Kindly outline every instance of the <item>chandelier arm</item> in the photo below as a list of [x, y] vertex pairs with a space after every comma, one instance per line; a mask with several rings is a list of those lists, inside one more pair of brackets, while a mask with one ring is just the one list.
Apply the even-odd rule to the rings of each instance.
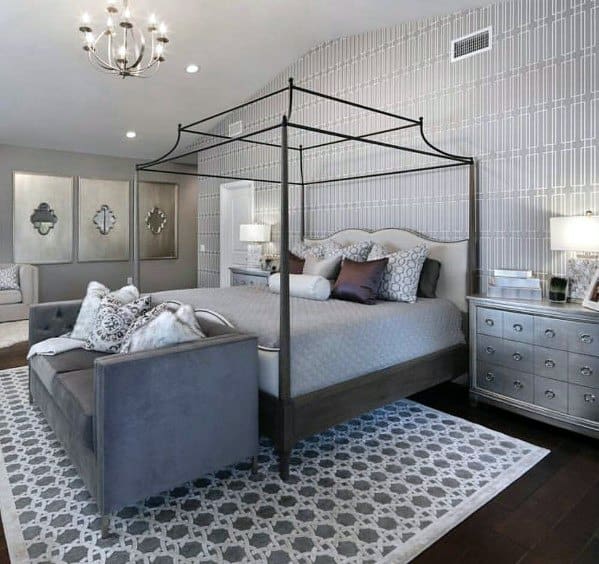
[[88, 52], [89, 56], [93, 58], [96, 62], [96, 64], [103, 68], [107, 70], [114, 70], [114, 67], [106, 62], [103, 58], [98, 55], [97, 51], [94, 46], [94, 49], [90, 49]]
[[[133, 69], [137, 68], [140, 64], [142, 62], [145, 51], [145, 39], [143, 34], [140, 30], [139, 34], [140, 38], [140, 44], [139, 55], [135, 61], [129, 68], [133, 68]], [[134, 39], [134, 34], [133, 29], [135, 29], [136, 28], [132, 28], [131, 33], [132, 39]]]

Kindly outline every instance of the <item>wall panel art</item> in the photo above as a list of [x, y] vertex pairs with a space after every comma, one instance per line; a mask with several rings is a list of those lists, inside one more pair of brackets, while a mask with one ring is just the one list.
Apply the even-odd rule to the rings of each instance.
[[73, 207], [73, 178], [22, 172], [13, 172], [13, 257], [15, 262], [36, 264], [51, 263], [68, 263], [72, 261]]
[[139, 187], [140, 253], [140, 259], [177, 259], [177, 241], [178, 195], [178, 185], [169, 183], [153, 182], [140, 182]]
[[78, 256], [79, 262], [106, 261], [125, 261], [129, 259], [130, 203], [130, 183], [125, 181], [79, 178], [79, 233]]

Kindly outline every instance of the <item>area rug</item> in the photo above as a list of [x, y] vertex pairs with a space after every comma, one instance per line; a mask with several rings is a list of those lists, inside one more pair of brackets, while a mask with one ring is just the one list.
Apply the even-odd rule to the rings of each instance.
[[0, 349], [7, 348], [19, 343], [28, 341], [28, 332], [29, 322], [25, 319], [25, 321], [7, 322], [0, 323]]
[[272, 445], [265, 441], [261, 446], [259, 474], [251, 475], [248, 462], [206, 476], [122, 510], [112, 521], [113, 539], [101, 540], [96, 506], [38, 409], [28, 404], [26, 368], [0, 371], [0, 508], [12, 562], [96, 562], [119, 563], [133, 562], [162, 563], [187, 562], [264, 562], [269, 563], [408, 562], [530, 469], [549, 451], [407, 400], [378, 409], [301, 443], [294, 451], [290, 483], [279, 480]]

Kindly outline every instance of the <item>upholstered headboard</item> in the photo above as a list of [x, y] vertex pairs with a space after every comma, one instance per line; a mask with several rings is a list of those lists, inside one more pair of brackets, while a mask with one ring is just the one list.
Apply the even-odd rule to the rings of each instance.
[[406, 249], [421, 244], [427, 245], [430, 250], [429, 257], [440, 261], [442, 265], [437, 290], [437, 296], [451, 300], [462, 311], [467, 311], [467, 304], [466, 300], [468, 279], [468, 240], [447, 242], [432, 239], [413, 231], [391, 228], [374, 231], [370, 231], [358, 229], [349, 229], [340, 231], [324, 239], [306, 239], [306, 243], [313, 244], [331, 239], [343, 243], [369, 240], [380, 243], [393, 250]]

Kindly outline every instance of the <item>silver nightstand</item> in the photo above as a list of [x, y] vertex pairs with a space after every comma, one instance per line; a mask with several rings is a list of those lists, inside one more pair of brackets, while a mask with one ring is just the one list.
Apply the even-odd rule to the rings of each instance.
[[268, 278], [271, 273], [260, 269], [250, 268], [243, 266], [233, 266], [229, 268], [231, 275], [231, 286], [247, 286], [264, 287], [268, 285]]
[[545, 301], [510, 300], [474, 296], [470, 298], [470, 394], [473, 399], [489, 403], [552, 424], [599, 438], [599, 314], [578, 304], [555, 304]]

